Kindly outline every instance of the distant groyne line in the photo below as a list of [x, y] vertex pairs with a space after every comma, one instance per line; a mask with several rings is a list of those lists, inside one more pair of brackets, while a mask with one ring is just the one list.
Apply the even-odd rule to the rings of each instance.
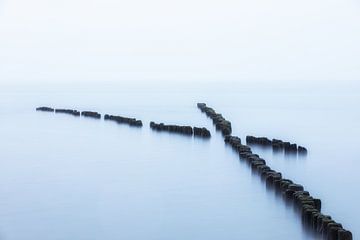
[[[66, 114], [71, 115], [77, 117], [83, 116], [84, 117], [96, 119], [101, 119], [102, 115], [100, 113], [93, 111], [80, 111], [72, 109], [56, 109], [49, 107], [40, 107], [36, 108], [36, 111], [51, 112]], [[141, 127], [143, 126], [142, 121], [135, 118], [133, 118], [118, 116], [106, 114], [103, 116], [104, 120], [113, 121], [119, 124], [126, 124], [130, 126]]]
[[[198, 137], [203, 138], [210, 138], [211, 134], [209, 130], [204, 127], [196, 127], [176, 125], [169, 125], [162, 123], [156, 123], [152, 121], [149, 126], [152, 130], [162, 132], [162, 131], [190, 136]], [[101, 119], [101, 114], [97, 112], [93, 111], [80, 111], [72, 109], [56, 109], [49, 107], [38, 107], [35, 111], [40, 111], [47, 112], [67, 114], [72, 116], [79, 117], [81, 116], [96, 119]], [[115, 122], [119, 124], [125, 124], [131, 127], [142, 127], [143, 123], [141, 120], [134, 118], [119, 116], [115, 115], [105, 114], [103, 118], [106, 121], [111, 121]]]
[[321, 200], [313, 197], [309, 192], [305, 190], [303, 186], [289, 179], [284, 179], [282, 173], [274, 170], [269, 167], [264, 159], [260, 158], [259, 155], [253, 153], [250, 146], [242, 144], [239, 137], [231, 135], [231, 123], [220, 114], [216, 113], [214, 109], [207, 107], [205, 103], [198, 103], [197, 107], [209, 117], [212, 119], [217, 129], [221, 131], [223, 135], [225, 144], [230, 145], [234, 151], [238, 153], [240, 160], [246, 161], [250, 165], [252, 170], [265, 182], [268, 188], [274, 190], [278, 193], [282, 194], [284, 200], [288, 201], [294, 204], [301, 214], [303, 224], [313, 231], [321, 235], [324, 239], [331, 240], [352, 240], [352, 233], [344, 228], [341, 223], [336, 222], [332, 217], [321, 212]]

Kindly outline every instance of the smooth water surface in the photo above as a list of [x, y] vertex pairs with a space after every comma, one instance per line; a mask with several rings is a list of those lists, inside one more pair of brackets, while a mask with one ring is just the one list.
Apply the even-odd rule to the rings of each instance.
[[[270, 166], [282, 172], [284, 176], [302, 184], [316, 197], [323, 200], [323, 210], [352, 231], [355, 239], [360, 233], [360, 221], [358, 204], [360, 197], [358, 187], [360, 183], [358, 151], [360, 130], [359, 89], [356, 84], [348, 86], [341, 83], [324, 86], [294, 86], [270, 85], [259, 83], [246, 85], [226, 82], [205, 84], [197, 83], [186, 86], [165, 83], [61, 85], [5, 86], [0, 89], [0, 135], [1, 139], [0, 164], [0, 239], [19, 240], [76, 239], [80, 240], [105, 239], [154, 240], [177, 239], [201, 240], [238, 239], [314, 239], [318, 238], [304, 231], [299, 217], [292, 207], [287, 205], [271, 191], [266, 190], [265, 186], [224, 142], [222, 136], [216, 132], [210, 120], [196, 108], [196, 102], [206, 102], [232, 122], [234, 135], [240, 136], [244, 140], [246, 135], [264, 136], [295, 142], [308, 148], [309, 154], [305, 157], [284, 156], [267, 149], [253, 148], [255, 152], [265, 158]], [[143, 128], [132, 128], [110, 122], [50, 113], [36, 112], [35, 108], [41, 105], [82, 110], [89, 110], [141, 119], [144, 124]], [[208, 140], [152, 131], [148, 126], [149, 121], [204, 126], [211, 130], [212, 138]]]

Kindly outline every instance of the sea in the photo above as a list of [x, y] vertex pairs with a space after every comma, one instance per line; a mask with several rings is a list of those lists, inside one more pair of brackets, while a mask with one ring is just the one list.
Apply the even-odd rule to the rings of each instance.
[[[310, 194], [322, 200], [322, 211], [351, 231], [355, 240], [360, 234], [360, 154], [360, 85], [356, 82], [338, 82], [234, 81], [179, 81], [173, 82], [157, 81], [63, 82], [53, 83], [49, 82], [38, 83], [2, 84], [0, 90], [0, 240], [120, 240], [217, 240], [262, 239], [294, 240], [323, 239], [303, 226], [298, 210], [264, 184], [260, 177], [252, 172], [250, 167], [228, 146], [209, 118], [198, 109], [196, 104], [202, 101], [232, 122], [232, 135], [239, 136], [244, 144], [247, 135], [280, 139], [306, 147], [308, 155], [291, 155], [273, 152], [271, 148], [252, 147], [253, 152], [264, 158], [270, 167], [282, 173], [283, 177], [303, 185]], [[107, 121], [61, 114], [34, 111], [39, 106], [85, 110], [140, 119], [144, 127], [138, 128]], [[152, 131], [149, 126], [150, 120], [159, 123], [205, 127], [211, 131], [211, 139], [196, 138], [173, 133]]]

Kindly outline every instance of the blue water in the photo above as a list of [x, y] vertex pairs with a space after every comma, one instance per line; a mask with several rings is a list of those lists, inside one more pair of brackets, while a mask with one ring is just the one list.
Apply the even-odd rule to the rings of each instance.
[[[266, 190], [265, 186], [223, 141], [222, 136], [215, 131], [211, 121], [197, 109], [196, 102], [206, 102], [232, 122], [234, 135], [238, 135], [244, 140], [246, 135], [264, 136], [295, 142], [308, 148], [309, 154], [305, 157], [289, 157], [256, 147], [252, 150], [266, 159], [271, 167], [282, 172], [284, 176], [302, 184], [315, 196], [322, 199], [323, 211], [352, 231], [355, 239], [360, 233], [360, 213], [357, 205], [360, 200], [358, 185], [360, 181], [358, 152], [360, 129], [359, 88], [357, 83], [298, 84], [238, 83], [227, 82], [193, 83], [186, 85], [154, 82], [150, 83], [99, 83], [64, 85], [43, 84], [2, 86], [0, 90], [0, 144], [0, 239], [17, 240], [76, 239], [80, 240], [101, 239], [151, 239], [155, 240], [176, 239], [208, 239], [292, 239], [297, 240], [318, 238], [303, 229], [298, 214], [271, 191]], [[35, 111], [36, 107], [41, 105], [82, 110], [89, 110], [141, 119], [145, 126], [139, 129], [104, 121]], [[211, 130], [212, 139], [206, 140], [173, 134], [154, 132], [148, 126], [149, 121], [202, 126]]]

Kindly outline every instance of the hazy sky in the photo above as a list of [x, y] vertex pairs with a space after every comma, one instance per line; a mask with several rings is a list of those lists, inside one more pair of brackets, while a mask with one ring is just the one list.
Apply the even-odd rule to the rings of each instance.
[[360, 80], [360, 2], [356, 0], [304, 0], [300, 1], [282, 0], [152, 0], [0, 0], [0, 81], [18, 81], [131, 80], [294, 80]]

